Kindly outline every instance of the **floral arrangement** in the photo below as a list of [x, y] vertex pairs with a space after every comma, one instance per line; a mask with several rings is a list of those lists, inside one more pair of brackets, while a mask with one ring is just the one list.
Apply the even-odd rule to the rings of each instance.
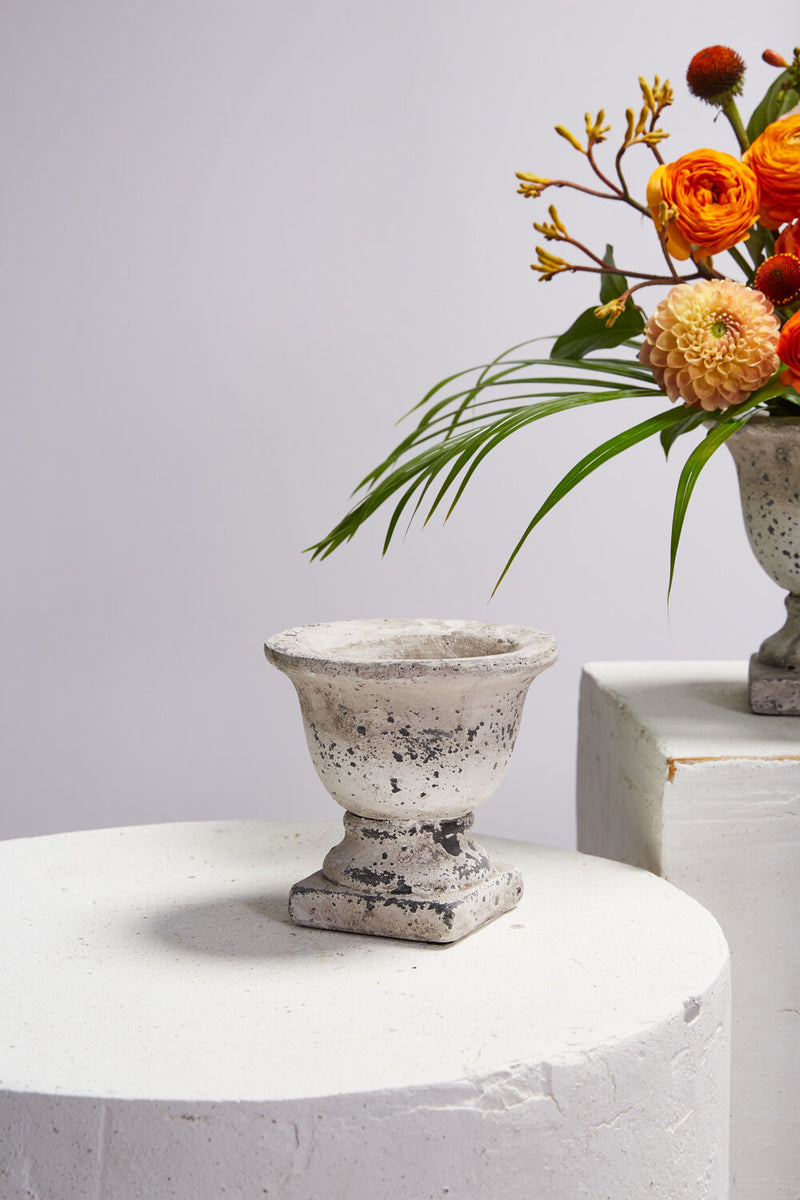
[[[449, 376], [433, 388], [410, 412], [420, 414], [416, 426], [360, 484], [361, 498], [325, 538], [310, 548], [313, 557], [327, 557], [388, 499], [396, 498], [383, 547], [386, 553], [403, 512], [417, 513], [428, 499], [426, 521], [447, 501], [449, 517], [481, 461], [508, 436], [540, 419], [568, 409], [626, 398], [668, 397], [673, 406], [612, 437], [579, 461], [548, 495], [520, 537], [495, 586], [496, 590], [534, 527], [574, 486], [607, 460], [657, 434], [667, 455], [678, 437], [705, 425], [706, 437], [690, 452], [680, 475], [674, 507], [670, 553], [670, 587], [687, 505], [699, 474], [711, 455], [757, 412], [774, 419], [800, 415], [800, 51], [789, 62], [771, 50], [762, 58], [781, 71], [744, 126], [737, 103], [746, 67], [736, 50], [712, 45], [693, 56], [687, 72], [688, 91], [726, 116], [738, 154], [701, 147], [671, 161], [664, 160], [662, 115], [674, 100], [669, 82], [639, 80], [643, 102], [639, 114], [628, 108], [624, 133], [610, 169], [600, 166], [598, 150], [611, 132], [603, 111], [586, 117], [583, 141], [560, 124], [555, 131], [570, 143], [590, 172], [589, 184], [519, 172], [519, 193], [534, 200], [553, 189], [568, 189], [627, 206], [650, 222], [662, 265], [656, 273], [617, 267], [611, 245], [601, 254], [571, 235], [553, 204], [534, 228], [561, 253], [539, 244], [532, 268], [543, 282], [567, 273], [590, 272], [599, 278], [600, 304], [583, 312], [554, 342], [549, 358], [519, 357], [527, 342], [511, 348], [486, 365]], [[627, 182], [627, 157], [635, 147], [655, 160], [644, 198], [635, 197]], [[668, 290], [647, 316], [639, 302], [652, 287]], [[722, 269], [715, 256], [728, 254]]]

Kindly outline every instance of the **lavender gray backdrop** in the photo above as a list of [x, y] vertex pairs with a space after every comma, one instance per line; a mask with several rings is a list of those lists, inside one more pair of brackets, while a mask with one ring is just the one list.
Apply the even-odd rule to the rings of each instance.
[[[382, 561], [380, 523], [323, 565], [310, 565], [299, 552], [343, 513], [351, 486], [393, 444], [393, 422], [438, 378], [528, 337], [560, 331], [595, 295], [584, 277], [537, 284], [529, 267], [545, 206], [515, 196], [514, 169], [575, 175], [581, 160], [551, 129], [559, 121], [580, 132], [584, 110], [603, 107], [619, 131], [627, 105], [639, 106], [638, 74], [670, 76], [676, 89], [669, 157], [706, 144], [736, 152], [726, 125], [686, 93], [682, 78], [692, 52], [716, 41], [736, 46], [750, 63], [748, 97], [754, 101], [772, 76], [758, 56], [767, 43], [788, 54], [798, 38], [787, 3], [709, 5], [576, 2], [559, 6], [513, 0], [299, 0], [292, 4], [247, 0], [6, 0], [0, 11], [2, 398], [2, 785], [0, 837], [127, 823], [242, 816], [330, 818], [336, 813], [309, 765], [291, 685], [263, 661], [263, 638], [292, 623], [370, 615], [442, 615], [527, 623], [554, 633], [562, 660], [532, 687], [514, 764], [480, 824], [500, 834], [571, 845], [578, 675], [582, 661], [607, 658], [744, 658], [781, 619], [781, 596], [750, 556], [743, 532], [732, 464], [723, 451], [700, 482], [688, 521], [670, 613], [665, 604], [668, 528], [678, 464], [665, 465], [658, 445], [644, 446], [588, 481], [540, 529], [494, 601], [487, 599], [504, 557], [544, 494], [576, 457], [638, 416], [635, 403], [561, 418], [523, 434], [486, 463], [449, 527], [414, 531]], [[629, 263], [649, 234], [635, 216], [558, 194], [559, 213], [596, 246], [630, 244]]]

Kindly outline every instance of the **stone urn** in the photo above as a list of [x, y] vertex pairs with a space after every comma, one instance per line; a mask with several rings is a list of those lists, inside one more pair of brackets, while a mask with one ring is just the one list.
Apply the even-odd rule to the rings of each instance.
[[522, 893], [522, 878], [513, 867], [493, 862], [471, 833], [474, 810], [493, 794], [508, 766], [529, 685], [558, 655], [551, 636], [525, 627], [422, 618], [345, 621], [293, 628], [275, 635], [264, 645], [267, 659], [290, 678], [298, 694], [310, 755], [319, 776], [332, 798], [346, 810], [343, 840], [327, 854], [320, 871], [294, 885], [290, 895], [290, 914], [298, 924], [431, 942], [452, 942], [517, 905]]
[[726, 441], [736, 463], [745, 525], [750, 544], [761, 566], [774, 581], [789, 593], [786, 598], [787, 618], [785, 625], [765, 640], [750, 661], [749, 684], [750, 706], [755, 713], [800, 716], [800, 418], [755, 416]]

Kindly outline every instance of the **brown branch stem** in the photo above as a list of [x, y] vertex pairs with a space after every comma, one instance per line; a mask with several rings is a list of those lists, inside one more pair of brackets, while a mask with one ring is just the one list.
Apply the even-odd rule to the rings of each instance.
[[625, 193], [610, 180], [599, 168], [594, 158], [593, 152], [594, 146], [590, 145], [587, 151], [587, 157], [592, 169], [599, 179], [619, 198], [624, 198]]
[[660, 276], [649, 275], [645, 273], [625, 270], [619, 267], [610, 267], [605, 264], [601, 267], [594, 267], [575, 264], [570, 264], [555, 273], [560, 274], [568, 271], [573, 272], [621, 274], [628, 278], [638, 278], [647, 282], [641, 286], [652, 285], [670, 285], [676, 282], [689, 282], [707, 277], [699, 268], [695, 273], [688, 275]]
[[681, 278], [678, 273], [676, 268], [667, 248], [667, 236], [666, 227], [659, 232], [658, 240], [665, 260], [670, 270], [673, 281], [679, 281]]
[[631, 198], [618, 192], [605, 193], [565, 180], [550, 180], [541, 190], [551, 187], [568, 188], [601, 198], [623, 202], [634, 208], [644, 215], [650, 216], [649, 210]]
[[[559, 242], [571, 244], [598, 265], [597, 269], [600, 273], [604, 272], [623, 275], [627, 278], [637, 278], [659, 284], [665, 284], [679, 282], [707, 277], [699, 264], [694, 264], [698, 267], [694, 275], [682, 276], [678, 274], [672, 261], [665, 248], [662, 244], [666, 259], [671, 271], [671, 276], [655, 276], [651, 274], [624, 269], [616, 265], [612, 267], [587, 247], [573, 238], [565, 235], [557, 239]], [[587, 270], [593, 270], [594, 268], [582, 267], [578, 266], [570, 269]]]

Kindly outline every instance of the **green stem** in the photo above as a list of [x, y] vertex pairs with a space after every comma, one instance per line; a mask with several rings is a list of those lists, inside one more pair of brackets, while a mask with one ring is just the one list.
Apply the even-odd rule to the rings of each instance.
[[732, 127], [743, 154], [750, 146], [749, 140], [735, 101], [732, 96], [730, 97], [720, 105], [722, 110]]
[[751, 283], [754, 276], [754, 271], [749, 265], [741, 253], [734, 247], [729, 247], [728, 251], [744, 273], [749, 283]]

